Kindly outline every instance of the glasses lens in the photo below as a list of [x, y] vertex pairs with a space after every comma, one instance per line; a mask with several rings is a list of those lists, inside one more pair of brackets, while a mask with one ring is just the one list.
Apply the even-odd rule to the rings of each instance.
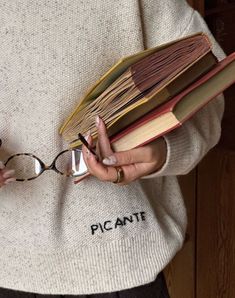
[[11, 169], [14, 169], [15, 171], [15, 175], [16, 179], [28, 179], [37, 177], [41, 172], [42, 171], [42, 167], [39, 161], [35, 158], [31, 156], [27, 155], [19, 155], [15, 156], [8, 161], [6, 166]]
[[56, 168], [59, 172], [68, 176], [74, 176], [72, 177], [80, 176], [86, 173], [87, 172], [87, 168], [83, 158], [82, 153], [80, 150], [77, 149], [73, 150], [65, 151], [62, 155], [61, 153], [56, 160], [55, 165]]

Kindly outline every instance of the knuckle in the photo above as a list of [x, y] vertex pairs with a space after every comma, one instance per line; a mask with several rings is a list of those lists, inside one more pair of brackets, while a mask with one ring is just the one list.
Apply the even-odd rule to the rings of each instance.
[[127, 151], [125, 154], [125, 156], [123, 156], [124, 161], [126, 164], [130, 164], [133, 163], [133, 154], [132, 156], [131, 152]]

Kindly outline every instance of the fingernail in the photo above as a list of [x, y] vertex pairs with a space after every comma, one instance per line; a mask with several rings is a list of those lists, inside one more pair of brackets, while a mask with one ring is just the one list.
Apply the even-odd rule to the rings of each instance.
[[4, 169], [5, 167], [5, 166], [1, 160], [0, 162], [0, 169]]
[[85, 138], [86, 141], [88, 141], [90, 134], [91, 136], [91, 131], [89, 130], [86, 135]]
[[3, 182], [5, 183], [3, 184], [8, 184], [12, 182], [16, 181], [16, 178], [12, 177], [13, 178], [9, 178]]
[[104, 158], [102, 162], [104, 163], [102, 164], [109, 165], [113, 165], [117, 163], [117, 160], [115, 156], [111, 156]]
[[10, 178], [15, 172], [15, 170], [11, 169], [13, 170], [7, 170], [7, 171], [3, 173], [2, 177], [6, 179], [6, 178]]
[[97, 129], [100, 123], [100, 117], [97, 115], [95, 119], [96, 125]]

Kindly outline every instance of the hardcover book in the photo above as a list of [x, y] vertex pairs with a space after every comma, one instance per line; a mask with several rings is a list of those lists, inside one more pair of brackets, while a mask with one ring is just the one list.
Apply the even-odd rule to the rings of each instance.
[[220, 62], [211, 70], [199, 79], [170, 100], [159, 107], [154, 109], [125, 129], [121, 131], [111, 138], [112, 148], [116, 151], [122, 151], [141, 146], [155, 139], [180, 126], [213, 99], [231, 85], [235, 83], [235, 53], [233, 53]]
[[112, 137], [124, 130], [150, 112], [164, 104], [216, 66], [218, 62], [211, 50], [211, 45], [207, 36], [203, 33], [198, 33], [171, 42], [160, 46], [142, 51], [138, 53], [121, 59], [96, 82], [82, 99], [60, 129], [63, 138], [74, 148], [82, 144], [78, 138], [78, 133], [85, 134], [90, 131], [94, 141], [97, 136], [97, 131], [95, 125], [95, 116], [98, 115], [103, 119], [107, 127], [109, 136]]

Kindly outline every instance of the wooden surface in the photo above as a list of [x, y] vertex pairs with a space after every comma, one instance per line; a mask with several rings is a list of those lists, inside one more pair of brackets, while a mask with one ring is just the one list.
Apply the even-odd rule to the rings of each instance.
[[197, 245], [197, 250], [196, 266], [197, 270], [196, 281], [196, 293], [198, 298], [235, 298], [235, 197], [235, 152], [218, 148], [212, 151], [200, 164], [198, 168], [198, 184], [197, 188], [198, 192], [197, 209], [197, 237], [196, 241]]
[[225, 101], [225, 110], [222, 122], [222, 133], [221, 138], [219, 144], [220, 149], [225, 149], [230, 150], [235, 152], [235, 85], [232, 85], [225, 93], [224, 91]]
[[[235, 51], [235, 40], [234, 36], [235, 26], [235, 1], [232, 3], [220, 4], [219, 7], [209, 10], [210, 13], [205, 19], [216, 39], [221, 45], [223, 49], [227, 55]], [[235, 85], [234, 85], [224, 92], [225, 98], [225, 111], [222, 123], [222, 134], [220, 142], [220, 147], [228, 149], [235, 151], [235, 114], [235, 99], [234, 101], [235, 93]]]
[[[225, 97], [225, 111], [222, 123], [222, 133], [220, 142], [216, 149], [209, 153], [198, 168], [198, 174], [197, 225], [197, 279], [197, 297], [204, 298], [204, 297], [235, 298], [235, 190], [235, 84], [224, 93]], [[207, 11], [205, 19], [214, 35], [216, 39], [221, 45], [225, 52], [229, 54], [235, 51], [235, 38], [233, 38], [235, 27], [235, 1], [217, 0], [217, 5], [213, 8]]]
[[195, 227], [196, 229], [195, 219], [195, 205], [196, 201], [195, 199], [196, 191], [195, 193], [196, 179], [196, 169], [187, 175], [179, 177], [179, 180], [183, 194], [187, 210], [188, 224], [185, 243], [181, 251], [177, 253], [177, 254], [170, 264], [167, 267], [164, 271], [170, 295], [173, 298], [195, 298], [195, 257], [195, 240], [196, 234]]
[[[233, 86], [225, 92], [225, 111], [222, 123], [222, 133], [220, 143], [213, 149], [208, 154], [201, 162], [198, 167], [189, 174], [185, 176], [180, 177], [180, 182], [184, 196], [187, 209], [189, 222], [188, 229], [189, 238], [186, 242], [183, 248], [174, 258], [164, 271], [171, 298], [235, 298], [235, 178], [235, 86]], [[204, 1], [189, 0], [188, 2], [203, 15], [206, 15], [206, 20], [214, 36], [221, 45], [227, 54], [235, 51], [235, 40], [234, 36], [235, 26], [235, 0], [225, 0], [207, 1], [207, 11]]]
[[204, 2], [206, 1], [202, 0], [188, 0], [187, 2], [193, 7], [197, 10], [204, 16], [205, 10], [205, 6]]

